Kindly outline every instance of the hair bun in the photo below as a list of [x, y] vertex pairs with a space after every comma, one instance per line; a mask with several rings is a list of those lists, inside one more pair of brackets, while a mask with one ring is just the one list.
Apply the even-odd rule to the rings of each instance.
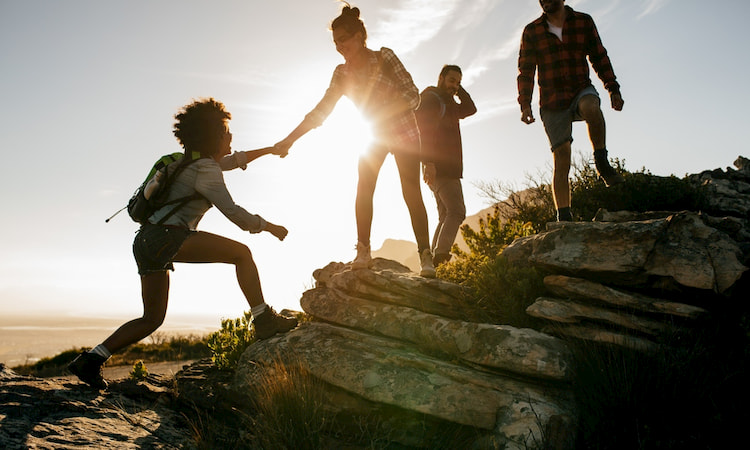
[[348, 4], [343, 7], [342, 12], [342, 16], [344, 15], [351, 16], [356, 19], [358, 19], [360, 15], [360, 11], [358, 7], [352, 7]]

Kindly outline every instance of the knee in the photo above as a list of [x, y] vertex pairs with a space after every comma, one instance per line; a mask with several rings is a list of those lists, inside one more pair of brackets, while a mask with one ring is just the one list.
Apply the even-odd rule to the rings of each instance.
[[165, 317], [165, 313], [155, 313], [151, 314], [147, 313], [141, 319], [143, 324], [147, 329], [149, 334], [150, 333], [156, 330], [163, 324]]
[[571, 157], [571, 143], [568, 141], [554, 148], [553, 153], [553, 158], [556, 166], [560, 164], [566, 165], [565, 164], [569, 165]]
[[456, 210], [455, 214], [456, 218], [461, 220], [461, 221], [465, 220], [466, 216], [466, 210], [465, 205], [460, 205], [460, 207]]
[[253, 262], [252, 252], [245, 244], [241, 244], [237, 246], [236, 253], [233, 259], [233, 263], [236, 265], [240, 265]]
[[591, 96], [591, 98], [585, 97], [579, 104], [579, 113], [587, 122], [601, 120], [603, 117], [601, 109], [598, 98]]

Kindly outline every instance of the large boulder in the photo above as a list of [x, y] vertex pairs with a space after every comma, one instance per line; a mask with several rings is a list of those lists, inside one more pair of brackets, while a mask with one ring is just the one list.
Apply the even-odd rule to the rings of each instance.
[[667, 287], [695, 289], [725, 293], [737, 282], [748, 269], [742, 262], [742, 252], [737, 242], [725, 233], [705, 224], [698, 213], [680, 212], [664, 218], [625, 222], [557, 223], [548, 225], [548, 231], [514, 241], [503, 253], [511, 262], [536, 266], [553, 273], [592, 278], [616, 285], [642, 287]]
[[[570, 388], [570, 356], [564, 341], [534, 330], [466, 321], [466, 294], [460, 286], [443, 281], [421, 278], [393, 261], [374, 259], [372, 270], [351, 271], [348, 265], [334, 262], [314, 273], [318, 286], [302, 295], [301, 306], [315, 319], [284, 335], [253, 344], [243, 355], [233, 382], [233, 388], [240, 396], [247, 384], [257, 381], [259, 367], [282, 362], [286, 365], [299, 365], [330, 389], [328, 408], [346, 414], [387, 408], [389, 416], [398, 411], [399, 418], [390, 435], [405, 445], [424, 445], [424, 418], [434, 423], [474, 428], [475, 441], [467, 443], [467, 448], [531, 448], [542, 442], [572, 442], [576, 412]], [[385, 416], [380, 424], [389, 424]]]

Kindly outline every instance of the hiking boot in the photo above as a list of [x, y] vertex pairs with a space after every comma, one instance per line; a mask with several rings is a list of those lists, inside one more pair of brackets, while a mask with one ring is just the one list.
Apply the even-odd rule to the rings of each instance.
[[424, 249], [420, 254], [420, 264], [421, 268], [420, 272], [420, 276], [427, 278], [435, 278], [436, 274], [431, 252], [429, 249]]
[[67, 366], [68, 370], [75, 375], [82, 381], [94, 388], [102, 390], [107, 388], [108, 384], [104, 379], [102, 369], [106, 359], [98, 355], [87, 352], [82, 352]]
[[351, 269], [354, 270], [363, 269], [367, 269], [371, 260], [370, 245], [365, 245], [358, 241], [356, 248], [357, 252], [357, 256], [351, 263]]
[[569, 222], [573, 221], [572, 213], [571, 212], [570, 207], [566, 207], [559, 209], [557, 212], [557, 221], [560, 222]]
[[609, 187], [614, 185], [623, 183], [624, 179], [621, 174], [616, 171], [610, 164], [607, 155], [607, 149], [595, 150], [594, 155], [594, 160], [596, 169], [599, 176], [604, 181], [606, 186]]
[[433, 265], [436, 267], [440, 265], [441, 264], [449, 262], [451, 258], [451, 254], [447, 253], [436, 253], [433, 257]]
[[260, 340], [269, 338], [278, 333], [284, 333], [293, 329], [297, 326], [298, 323], [296, 318], [290, 318], [277, 314], [269, 305], [266, 310], [266, 311], [253, 318], [256, 339]]

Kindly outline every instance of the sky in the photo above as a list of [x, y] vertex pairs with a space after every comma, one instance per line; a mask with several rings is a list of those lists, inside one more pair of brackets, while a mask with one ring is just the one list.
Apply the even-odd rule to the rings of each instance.
[[[136, 317], [141, 314], [140, 287], [131, 248], [137, 227], [124, 212], [106, 224], [105, 219], [124, 205], [158, 156], [181, 150], [172, 134], [173, 117], [179, 108], [197, 98], [215, 97], [232, 113], [233, 149], [248, 150], [269, 146], [285, 137], [323, 95], [335, 66], [344, 61], [332, 44], [329, 26], [342, 7], [334, 0], [245, 1], [147, 0], [0, 0], [0, 147], [5, 155], [0, 187], [4, 196], [0, 233], [0, 309], [3, 313], [63, 317]], [[610, 155], [625, 161], [626, 169], [676, 176], [730, 166], [739, 155], [750, 156], [744, 129], [750, 97], [750, 62], [745, 27], [750, 5], [746, 0], [568, 0], [565, 4], [593, 16], [620, 82], [626, 107], [620, 113], [611, 110], [604, 87], [592, 71], [592, 78], [603, 99]], [[521, 123], [516, 86], [518, 48], [523, 27], [542, 13], [537, 0], [355, 0], [367, 27], [369, 49], [392, 48], [421, 89], [435, 84], [442, 64], [458, 64], [464, 71], [463, 85], [477, 103], [478, 113], [462, 121], [465, 197], [469, 216], [489, 206], [478, 185], [499, 182], [523, 188], [529, 177], [550, 177], [551, 157], [541, 121], [528, 125]], [[349, 262], [355, 255], [354, 201], [357, 159], [366, 144], [367, 126], [349, 101], [343, 98], [325, 124], [297, 141], [286, 159], [268, 155], [252, 163], [247, 170], [224, 173], [235, 202], [290, 231], [283, 243], [267, 233], [249, 235], [212, 208], [198, 227], [248, 244], [258, 266], [267, 303], [278, 309], [298, 308], [302, 292], [313, 287], [313, 271], [333, 261]], [[230, 266], [178, 264], [173, 275], [167, 323], [179, 314], [192, 314], [218, 327], [221, 318], [239, 317], [247, 308]], [[377, 250], [385, 239], [414, 240], [393, 160], [390, 156], [382, 168], [375, 197], [372, 245]], [[588, 156], [591, 151], [584, 124], [574, 126], [574, 152]], [[423, 184], [423, 194], [432, 230], [438, 219], [433, 196]], [[536, 90], [533, 113], [538, 117]]]

